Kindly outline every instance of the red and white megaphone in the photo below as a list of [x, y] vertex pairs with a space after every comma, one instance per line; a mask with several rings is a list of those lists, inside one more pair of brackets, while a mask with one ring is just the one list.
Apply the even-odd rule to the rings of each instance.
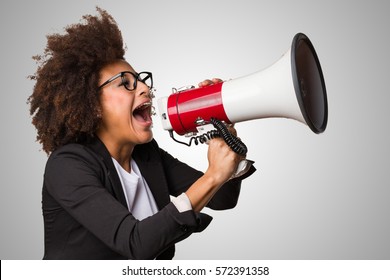
[[305, 123], [314, 133], [322, 133], [327, 127], [328, 110], [326, 89], [322, 71], [318, 57], [312, 44], [308, 37], [301, 33], [297, 33], [293, 39], [291, 48], [275, 63], [266, 69], [247, 76], [200, 88], [191, 88], [175, 92], [169, 96], [158, 100], [159, 113], [164, 130], [173, 131], [180, 135], [195, 134], [199, 132], [199, 127], [209, 124], [212, 118], [216, 118], [228, 124], [263, 118], [278, 117], [293, 119]]

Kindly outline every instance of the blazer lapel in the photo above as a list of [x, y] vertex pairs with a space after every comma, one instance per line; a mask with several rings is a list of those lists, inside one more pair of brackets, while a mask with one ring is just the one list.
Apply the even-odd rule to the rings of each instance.
[[162, 164], [159, 158], [157, 153], [153, 153], [154, 149], [149, 142], [148, 144], [140, 145], [135, 147], [132, 157], [136, 162], [153, 195], [157, 205], [160, 210], [167, 205], [170, 201], [170, 196], [167, 182]]
[[101, 140], [96, 137], [95, 140], [88, 145], [98, 156], [101, 161], [106, 167], [106, 175], [110, 184], [110, 185], [105, 184], [107, 189], [114, 195], [119, 202], [127, 208], [127, 204], [122, 185], [119, 178], [111, 157], [107, 149]]
[[[161, 161], [160, 161], [157, 153], [150, 143], [141, 145], [137, 145], [134, 150], [132, 157], [136, 162], [152, 193], [159, 209], [161, 209], [167, 205], [170, 201], [170, 196], [167, 182]], [[88, 146], [96, 153], [105, 166], [107, 171], [107, 176], [111, 186], [107, 186], [110, 192], [114, 194], [118, 201], [127, 208], [127, 204], [121, 183], [111, 157], [107, 149], [101, 140], [96, 137]]]

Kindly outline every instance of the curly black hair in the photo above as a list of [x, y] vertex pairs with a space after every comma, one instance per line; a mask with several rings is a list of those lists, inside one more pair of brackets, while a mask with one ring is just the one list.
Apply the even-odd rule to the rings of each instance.
[[68, 143], [82, 143], [92, 138], [100, 124], [101, 108], [99, 101], [99, 95], [98, 84], [100, 76], [100, 70], [106, 65], [119, 59], [123, 59], [125, 52], [122, 35], [113, 17], [97, 6], [98, 16], [87, 15], [83, 16], [84, 22], [67, 26], [64, 34], [53, 34], [47, 36], [47, 44], [43, 55], [33, 56], [39, 66], [35, 74], [29, 78], [36, 81], [32, 95], [27, 99], [30, 106], [30, 114], [32, 118], [32, 124], [37, 128], [37, 141], [42, 144], [43, 150], [48, 154]]

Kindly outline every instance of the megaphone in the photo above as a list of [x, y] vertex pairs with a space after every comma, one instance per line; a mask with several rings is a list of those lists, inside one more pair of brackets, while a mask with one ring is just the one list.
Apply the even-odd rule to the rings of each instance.
[[195, 135], [200, 132], [199, 128], [209, 124], [213, 118], [229, 124], [258, 119], [274, 117], [292, 119], [305, 124], [315, 133], [321, 133], [325, 131], [327, 125], [328, 113], [327, 94], [323, 74], [317, 54], [309, 38], [304, 33], [299, 33], [294, 36], [291, 47], [279, 60], [266, 69], [249, 75], [204, 87], [198, 88], [192, 87], [176, 90], [169, 96], [158, 99], [159, 114], [164, 129], [182, 135]]

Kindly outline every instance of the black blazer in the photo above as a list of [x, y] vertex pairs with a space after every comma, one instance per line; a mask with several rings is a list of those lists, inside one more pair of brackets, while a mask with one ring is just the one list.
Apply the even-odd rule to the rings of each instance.
[[[180, 213], [170, 201], [170, 195], [176, 196], [186, 191], [202, 174], [198, 171], [179, 161], [158, 147], [154, 140], [150, 143], [136, 146], [132, 155], [149, 186], [159, 208], [159, 212], [141, 221], [136, 220], [128, 210], [121, 183], [108, 150], [98, 138], [86, 145], [76, 144], [68, 144], [53, 152], [49, 158], [45, 170], [42, 197], [42, 203], [45, 232], [45, 244], [44, 259], [171, 259], [174, 255], [174, 244], [186, 238], [194, 232], [199, 232], [205, 229], [211, 221], [211, 217], [205, 214], [188, 211]], [[240, 190], [241, 178], [229, 181], [221, 188], [207, 206], [213, 209], [228, 209], [236, 205]], [[252, 168], [244, 177], [248, 176], [256, 170]]]

